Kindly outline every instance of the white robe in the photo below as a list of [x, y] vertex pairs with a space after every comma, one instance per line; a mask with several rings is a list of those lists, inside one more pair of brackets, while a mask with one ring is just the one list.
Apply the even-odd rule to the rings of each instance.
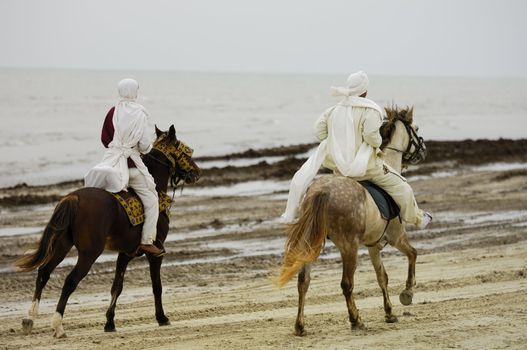
[[361, 142], [360, 147], [356, 150], [356, 137], [361, 137], [361, 135], [356, 135], [355, 122], [353, 116], [353, 107], [360, 107], [371, 108], [379, 112], [379, 126], [384, 112], [376, 103], [368, 99], [355, 96], [350, 96], [345, 98], [332, 108], [331, 114], [328, 118], [328, 137], [321, 142], [316, 150], [295, 174], [291, 181], [286, 209], [282, 217], [283, 222], [292, 222], [296, 217], [301, 200], [309, 185], [316, 175], [325, 160], [329, 156], [335, 164], [337, 169], [342, 175], [352, 177], [359, 177], [365, 175], [368, 165], [368, 163], [374, 151], [373, 147], [365, 141]]
[[104, 189], [110, 192], [118, 192], [127, 188], [129, 179], [129, 171], [127, 163], [127, 158], [131, 158], [137, 168], [146, 178], [149, 188], [155, 189], [155, 184], [152, 177], [149, 173], [139, 154], [149, 152], [155, 139], [155, 128], [149, 121], [147, 112], [143, 106], [131, 100], [123, 99], [118, 104], [115, 109], [113, 118], [114, 134], [112, 142], [110, 143], [101, 163], [98, 164], [85, 175], [85, 187], [95, 187]]

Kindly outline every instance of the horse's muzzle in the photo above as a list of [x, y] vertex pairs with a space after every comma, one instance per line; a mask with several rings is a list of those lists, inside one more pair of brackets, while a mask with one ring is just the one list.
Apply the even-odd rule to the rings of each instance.
[[424, 161], [426, 159], [427, 153], [426, 145], [422, 142], [418, 152], [419, 162]]
[[403, 161], [407, 163], [408, 164], [415, 165], [426, 159], [427, 152], [425, 144], [422, 139], [420, 139], [418, 144], [414, 144], [413, 151], [409, 153], [405, 153], [403, 156]]
[[190, 171], [187, 175], [184, 180], [186, 184], [193, 184], [197, 182], [201, 176], [201, 170], [196, 166], [194, 170]]

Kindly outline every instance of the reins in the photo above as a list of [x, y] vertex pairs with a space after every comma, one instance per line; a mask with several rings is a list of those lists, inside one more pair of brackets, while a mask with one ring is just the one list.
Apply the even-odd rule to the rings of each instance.
[[163, 160], [158, 158], [152, 154], [152, 151], [155, 151], [162, 154], [164, 157], [164, 155], [162, 152], [155, 148], [152, 148], [151, 152], [150, 152], [145, 155], [153, 159], [159, 163], [169, 168], [172, 174], [173, 167], [171, 163], [166, 162]]
[[[425, 148], [424, 141], [422, 137], [418, 136], [414, 129], [404, 121], [398, 118], [404, 125], [409, 137], [408, 147], [404, 151], [396, 148], [385, 146], [384, 149], [387, 149], [402, 153], [404, 160], [409, 162], [410, 164], [414, 164], [420, 160], [420, 154]], [[412, 146], [415, 147], [414, 151], [410, 152]]]

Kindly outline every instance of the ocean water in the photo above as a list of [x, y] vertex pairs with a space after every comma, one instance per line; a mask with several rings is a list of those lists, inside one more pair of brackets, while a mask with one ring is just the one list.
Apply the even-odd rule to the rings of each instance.
[[[312, 125], [322, 111], [338, 101], [330, 95], [330, 86], [343, 85], [346, 75], [291, 75], [216, 73], [138, 72], [56, 70], [28, 70], [0, 69], [0, 188], [24, 182], [30, 184], [45, 184], [80, 178], [101, 159], [104, 151], [99, 139], [102, 122], [108, 110], [117, 101], [116, 84], [123, 77], [133, 77], [140, 82], [140, 99], [160, 129], [166, 130], [171, 124], [175, 125], [178, 137], [195, 149], [195, 156], [218, 155], [255, 148], [313, 142]], [[370, 76], [369, 97], [384, 107], [393, 104], [415, 106], [414, 118], [424, 139], [445, 140], [476, 138], [527, 138], [527, 79], [480, 79]]]

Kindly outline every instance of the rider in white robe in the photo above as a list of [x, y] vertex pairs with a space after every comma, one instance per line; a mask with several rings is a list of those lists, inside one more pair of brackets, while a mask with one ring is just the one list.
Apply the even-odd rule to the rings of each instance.
[[[126, 190], [128, 186], [134, 189], [143, 203], [145, 214], [145, 220], [143, 226], [141, 242], [139, 249], [155, 255], [164, 254], [164, 249], [157, 248], [153, 243], [156, 237], [159, 211], [158, 206], [158, 196], [153, 178], [141, 158], [141, 154], [149, 153], [156, 138], [155, 127], [150, 121], [146, 109], [136, 101], [139, 85], [134, 79], [124, 79], [117, 84], [120, 99], [115, 108], [113, 119], [114, 134], [102, 161], [85, 175], [85, 186], [101, 188], [111, 192]], [[136, 166], [129, 169], [127, 161], [129, 157]]]
[[333, 95], [344, 97], [339, 103], [325, 111], [315, 124], [315, 134], [320, 143], [317, 149], [295, 174], [291, 182], [286, 209], [282, 217], [283, 222], [290, 223], [294, 221], [298, 213], [300, 202], [309, 185], [316, 175], [322, 165], [338, 174], [350, 177], [359, 180], [369, 180], [379, 185], [392, 196], [401, 209], [401, 217], [407, 222], [424, 227], [431, 220], [431, 216], [418, 208], [411, 188], [404, 178], [394, 171], [386, 173], [387, 166], [378, 156], [381, 152], [379, 148], [382, 142], [379, 129], [382, 124], [384, 112], [375, 102], [365, 98], [369, 81], [367, 76], [363, 71], [349, 75], [346, 88], [333, 88]]

